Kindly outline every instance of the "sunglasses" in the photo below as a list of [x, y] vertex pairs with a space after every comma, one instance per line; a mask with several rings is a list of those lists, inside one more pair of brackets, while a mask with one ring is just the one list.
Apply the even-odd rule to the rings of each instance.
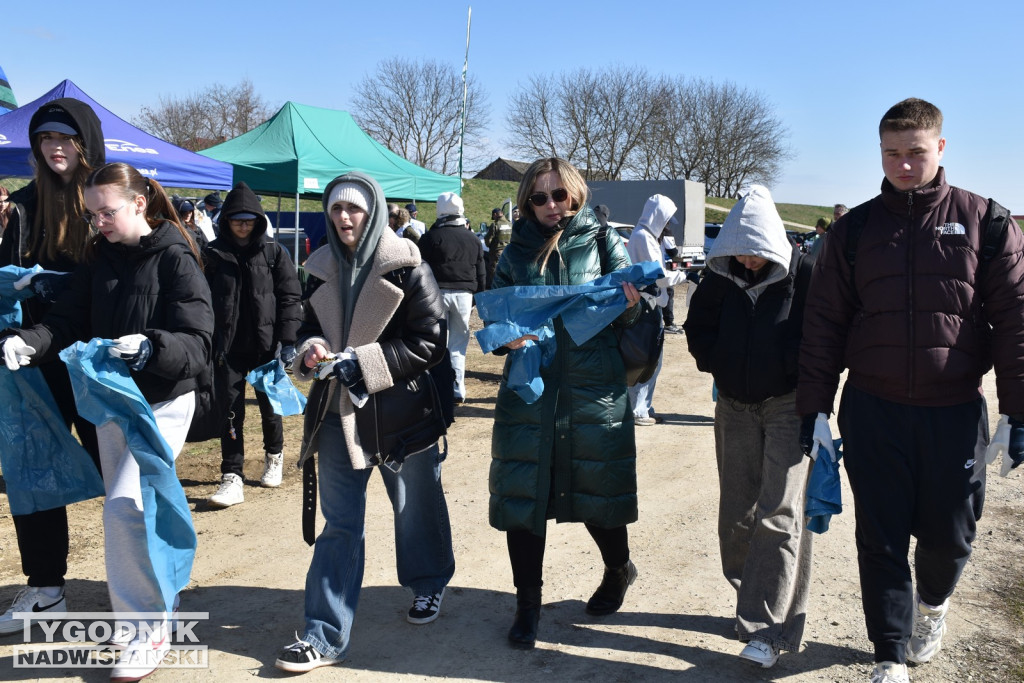
[[568, 198], [568, 191], [564, 188], [559, 188], [552, 191], [549, 196], [547, 193], [539, 192], [529, 195], [528, 199], [530, 203], [537, 207], [543, 207], [549, 202], [549, 198], [557, 203], [565, 202]]

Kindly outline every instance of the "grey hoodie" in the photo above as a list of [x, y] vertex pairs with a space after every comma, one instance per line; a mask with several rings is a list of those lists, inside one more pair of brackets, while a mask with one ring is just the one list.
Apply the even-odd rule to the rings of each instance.
[[[732, 280], [756, 302], [758, 296], [769, 285], [786, 277], [789, 271], [793, 248], [789, 242], [782, 222], [768, 189], [759, 185], [752, 185], [746, 194], [742, 196], [727, 216], [719, 234], [707, 258], [707, 265], [713, 272]], [[770, 262], [764, 266], [766, 273], [752, 284], [734, 273], [730, 266], [733, 257], [745, 255], [761, 257]]]

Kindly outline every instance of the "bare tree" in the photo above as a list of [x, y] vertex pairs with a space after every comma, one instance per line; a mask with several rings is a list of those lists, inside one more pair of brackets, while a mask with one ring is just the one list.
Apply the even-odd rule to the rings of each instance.
[[[353, 116], [366, 132], [390, 150], [419, 165], [446, 174], [457, 173], [463, 109], [463, 90], [461, 72], [450, 65], [434, 61], [416, 61], [394, 58], [379, 63], [375, 72], [367, 76], [357, 85]], [[464, 165], [470, 165], [468, 160], [478, 161], [485, 128], [488, 124], [486, 93], [473, 77], [467, 79], [467, 93], [464, 140]]]
[[210, 85], [202, 91], [179, 98], [161, 97], [157, 108], [143, 107], [133, 123], [144, 130], [171, 143], [193, 151], [200, 150], [249, 131], [263, 123], [274, 113], [270, 106], [257, 94], [251, 80], [245, 79], [235, 86], [227, 87], [217, 84]]
[[664, 104], [663, 84], [643, 70], [617, 67], [601, 71], [582, 69], [553, 78], [534, 76], [512, 96], [512, 104], [505, 117], [510, 135], [507, 145], [520, 154], [532, 157], [559, 156], [572, 162], [594, 178], [618, 179], [631, 170], [630, 161], [648, 126]]
[[762, 93], [741, 89], [730, 83], [720, 85], [704, 80], [656, 78], [641, 70], [618, 67], [597, 72], [585, 69], [554, 77], [534, 76], [515, 93], [506, 116], [510, 138], [505, 142], [515, 153], [529, 157], [561, 156], [587, 172], [591, 178], [687, 179], [704, 182], [713, 196], [737, 196], [742, 187], [752, 182], [770, 184], [777, 178], [782, 162], [791, 155], [784, 142], [789, 134]]

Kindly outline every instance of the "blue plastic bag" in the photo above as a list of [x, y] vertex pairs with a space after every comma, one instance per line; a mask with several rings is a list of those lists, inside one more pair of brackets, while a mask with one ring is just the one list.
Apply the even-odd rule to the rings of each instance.
[[821, 534], [828, 530], [832, 515], [842, 513], [841, 490], [839, 468], [839, 461], [842, 457], [841, 449], [842, 439], [834, 439], [833, 442], [836, 458], [834, 462], [824, 449], [819, 449], [807, 486], [805, 509], [807, 520], [806, 528], [812, 532]]
[[553, 331], [553, 319], [558, 316], [576, 345], [581, 345], [596, 335], [626, 310], [628, 301], [622, 289], [622, 282], [632, 282], [638, 289], [654, 283], [665, 275], [659, 263], [645, 262], [626, 267], [581, 285], [513, 286], [474, 294], [478, 315], [488, 324], [474, 334], [484, 353], [489, 353], [509, 342], [528, 334], [536, 335], [539, 339], [509, 353], [507, 386], [514, 391], [528, 404], [534, 403], [542, 394], [544, 386], [540, 373], [541, 367], [546, 367], [554, 356], [556, 343]]
[[187, 499], [175, 472], [174, 453], [159, 431], [151, 407], [138, 389], [123, 360], [111, 357], [107, 349], [117, 343], [111, 340], [94, 339], [87, 343], [77, 342], [59, 353], [67, 365], [79, 414], [97, 426], [113, 421], [122, 431], [128, 446], [140, 469], [140, 478], [149, 560], [169, 613], [176, 594], [188, 585], [197, 542]]
[[260, 391], [266, 394], [273, 408], [275, 414], [285, 416], [303, 414], [307, 398], [293, 386], [280, 360], [275, 359], [251, 371], [246, 377], [246, 381], [250, 383], [256, 391]]
[[[72, 435], [66, 425], [39, 368], [27, 367], [12, 373], [0, 362], [0, 403], [4, 408], [0, 413], [0, 461], [12, 515], [21, 515], [59, 507], [104, 495], [104, 486], [98, 471], [90, 456]], [[12, 265], [0, 268], [0, 327], [19, 327], [22, 320], [21, 301], [33, 296], [32, 288], [14, 290], [13, 283], [25, 275], [42, 270], [39, 266], [24, 268]]]

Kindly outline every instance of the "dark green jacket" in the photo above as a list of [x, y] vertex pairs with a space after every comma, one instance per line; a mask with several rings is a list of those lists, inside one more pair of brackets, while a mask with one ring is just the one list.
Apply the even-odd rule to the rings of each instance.
[[[491, 525], [500, 530], [527, 530], [543, 535], [546, 519], [553, 518], [560, 522], [587, 522], [602, 528], [618, 527], [637, 520], [636, 475], [634, 425], [625, 383], [625, 374], [614, 331], [609, 327], [579, 347], [572, 341], [559, 319], [555, 320], [557, 351], [552, 364], [541, 372], [546, 387], [540, 399], [530, 406], [507, 386], [508, 368], [506, 364], [496, 402], [489, 484], [490, 495], [489, 514]], [[493, 288], [521, 285], [584, 284], [602, 275], [601, 257], [595, 237], [600, 225], [587, 205], [568, 223], [559, 240], [559, 251], [552, 254], [542, 274], [536, 257], [545, 240], [541, 227], [526, 218], [516, 223], [510, 245], [505, 249], [494, 279]], [[631, 263], [617, 232], [608, 231], [606, 273]], [[622, 316], [628, 319], [635, 317], [632, 309]]]

